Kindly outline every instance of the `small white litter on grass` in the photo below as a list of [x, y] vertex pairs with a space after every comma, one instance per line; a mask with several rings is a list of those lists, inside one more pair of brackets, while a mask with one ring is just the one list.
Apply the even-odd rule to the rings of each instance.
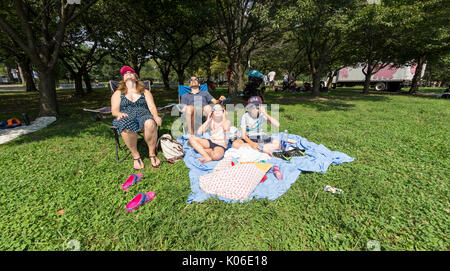
[[344, 191], [340, 189], [339, 189], [328, 185], [324, 187], [324, 191], [333, 193], [334, 194], [342, 194]]
[[6, 129], [0, 129], [0, 144], [3, 144], [12, 140], [22, 135], [34, 132], [44, 128], [55, 121], [56, 121], [56, 117], [38, 117], [40, 118], [36, 118], [36, 120], [31, 122], [31, 124], [27, 126], [23, 124], [20, 126], [14, 128]]

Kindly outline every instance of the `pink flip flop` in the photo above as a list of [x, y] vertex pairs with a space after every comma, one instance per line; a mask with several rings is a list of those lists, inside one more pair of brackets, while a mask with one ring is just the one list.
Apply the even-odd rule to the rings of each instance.
[[278, 166], [273, 166], [273, 172], [275, 176], [276, 176], [278, 180], [281, 180], [283, 177], [280, 170]]
[[127, 211], [130, 212], [131, 212], [138, 209], [141, 206], [148, 202], [152, 201], [152, 200], [156, 195], [157, 194], [153, 191], [149, 191], [151, 192], [144, 193], [140, 193], [135, 196], [126, 206]]
[[266, 181], [267, 177], [265, 174], [264, 176], [260, 182], [260, 183], [264, 183], [262, 182]]
[[142, 173], [138, 173], [136, 174], [132, 174], [130, 175], [122, 186], [122, 189], [125, 190], [126, 190], [134, 184], [138, 182], [142, 179], [143, 174]]

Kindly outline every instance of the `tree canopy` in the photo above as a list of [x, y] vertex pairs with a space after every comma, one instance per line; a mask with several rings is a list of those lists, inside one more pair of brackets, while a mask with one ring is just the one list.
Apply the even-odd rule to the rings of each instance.
[[359, 65], [366, 76], [365, 93], [369, 88], [370, 76], [388, 64], [398, 66], [409, 64], [418, 64], [410, 92], [416, 92], [422, 70], [426, 64], [431, 71], [427, 73], [427, 79], [448, 82], [448, 78], [443, 71], [447, 67], [450, 47], [448, 16], [450, 12], [450, 2], [443, 0], [414, 1], [410, 0], [377, 1], [355, 0], [285, 0], [281, 1], [265, 0], [209, 0], [200, 2], [191, 0], [168, 0], [152, 1], [151, 5], [145, 0], [121, 1], [89, 0], [75, 4], [70, 1], [0, 0], [0, 54], [28, 74], [27, 87], [33, 91], [34, 80], [30, 75], [34, 69], [38, 75], [38, 86], [41, 102], [40, 115], [58, 115], [56, 99], [56, 81], [69, 72], [75, 81], [77, 93], [84, 94], [82, 79], [89, 94], [91, 78], [103, 80], [119, 79], [118, 70], [121, 65], [129, 65], [137, 72], [156, 80], [162, 80], [168, 89], [170, 80], [183, 84], [188, 75], [197, 73], [209, 80], [223, 80], [228, 68], [231, 72], [228, 93], [233, 96], [244, 87], [245, 71], [256, 68], [266, 74], [271, 70], [275, 70], [278, 76], [286, 72], [312, 81], [313, 95], [320, 95], [319, 90], [320, 81], [342, 67]]

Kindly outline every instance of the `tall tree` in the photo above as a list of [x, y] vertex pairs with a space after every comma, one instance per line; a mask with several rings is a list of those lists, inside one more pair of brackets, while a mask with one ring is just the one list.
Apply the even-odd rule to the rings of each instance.
[[[67, 26], [71, 23], [81, 14], [98, 0], [82, 1], [80, 5], [72, 4], [65, 0], [57, 1], [44, 0], [40, 1], [33, 1], [17, 0], [11, 1], [5, 0], [1, 0], [2, 6], [0, 21], [0, 29], [6, 33], [26, 54], [30, 59], [38, 74], [39, 78], [40, 106], [40, 116], [55, 116], [59, 113], [56, 97], [56, 82], [55, 67], [59, 57], [60, 48], [65, 36]], [[19, 26], [16, 28], [17, 21]]]
[[230, 64], [231, 76], [230, 84], [228, 88], [229, 95], [236, 95], [238, 90], [243, 88], [244, 84], [243, 82], [246, 62], [257, 48], [263, 44], [266, 40], [271, 38], [273, 30], [266, 21], [261, 19], [264, 13], [271, 13], [275, 11], [277, 1], [261, 0], [216, 0], [215, 18], [216, 26], [212, 30], [219, 38], [226, 50]]
[[304, 50], [304, 57], [308, 60], [311, 77], [313, 81], [313, 95], [316, 96], [320, 95], [320, 82], [322, 78], [326, 73], [331, 62], [337, 61], [336, 53], [342, 42], [342, 25], [346, 24], [349, 18], [348, 14], [354, 6], [354, 1], [348, 0], [335, 1], [335, 0], [300, 0], [290, 2], [290, 4], [280, 10], [276, 18], [275, 26], [279, 25], [285, 29], [297, 33], [299, 37], [299, 50]]
[[20, 47], [4, 32], [0, 32], [0, 54], [10, 57], [13, 56], [19, 67], [20, 72], [22, 80], [22, 83], [25, 83], [27, 92], [33, 92], [37, 91], [33, 76], [32, 68], [30, 59]]
[[109, 22], [110, 16], [104, 10], [104, 6], [99, 3], [92, 7], [85, 13], [83, 14], [68, 28], [66, 37], [62, 45], [61, 59], [67, 69], [71, 74], [75, 82], [75, 90], [77, 94], [84, 95], [83, 84], [83, 80], [85, 84], [87, 93], [92, 92], [91, 81], [89, 73], [93, 67], [99, 63], [106, 55], [115, 50], [114, 46], [118, 45], [111, 40], [115, 33]]
[[[111, 51], [114, 58], [126, 65], [130, 65], [139, 76], [141, 68], [151, 59], [152, 42], [154, 38], [155, 22], [159, 20], [158, 17], [159, 12], [153, 2], [150, 6], [148, 1], [140, 0], [136, 1], [127, 0], [110, 2], [104, 8], [108, 15], [108, 21], [114, 29], [115, 36], [111, 38], [114, 44], [115, 49]], [[145, 11], [148, 6], [154, 9], [154, 13], [149, 14]]]
[[[211, 10], [210, 0], [198, 5], [198, 1], [188, 0], [168, 0], [157, 2], [150, 6], [145, 4], [142, 8], [146, 11], [146, 18], [154, 18], [151, 23], [144, 24], [146, 34], [151, 32], [155, 35], [152, 37], [151, 52], [152, 56], [156, 59], [163, 60], [163, 63], [170, 64], [172, 70], [177, 73], [179, 84], [184, 84], [186, 68], [190, 66], [192, 62], [202, 51], [206, 50], [217, 41], [216, 37], [209, 35], [208, 31], [212, 26], [212, 20], [208, 16]], [[167, 71], [160, 71], [167, 75]]]
[[447, 54], [450, 50], [450, 31], [448, 18], [450, 13], [450, 2], [443, 0], [430, 0], [422, 1], [400, 0], [394, 0], [390, 1], [386, 1], [386, 5], [392, 6], [393, 14], [392, 18], [398, 18], [393, 23], [398, 32], [394, 41], [396, 42], [397, 61], [399, 64], [404, 63], [417, 64], [409, 93], [417, 92], [422, 73], [427, 60], [435, 59]]
[[392, 42], [395, 37], [392, 25], [389, 21], [391, 14], [388, 8], [382, 4], [370, 3], [366, 0], [359, 0], [357, 8], [353, 9], [351, 13], [351, 18], [346, 25], [343, 25], [343, 31], [345, 34], [343, 50], [346, 64], [361, 67], [362, 72], [365, 76], [363, 93], [368, 93], [372, 76], [380, 70], [393, 62], [393, 46]]

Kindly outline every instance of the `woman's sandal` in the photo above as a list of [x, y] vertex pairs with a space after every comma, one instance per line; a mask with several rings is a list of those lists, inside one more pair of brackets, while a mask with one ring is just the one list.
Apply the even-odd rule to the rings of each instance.
[[151, 201], [156, 195], [157, 194], [153, 191], [149, 191], [151, 192], [144, 193], [140, 193], [135, 196], [126, 206], [127, 211], [130, 212], [131, 212], [138, 209], [138, 208], [146, 203]]
[[[142, 164], [140, 160], [142, 159], [140, 157], [136, 159], [132, 159], [136, 161], [137, 160], [138, 161], [140, 166], [142, 166]], [[143, 167], [139, 169], [134, 168], [134, 170], [139, 170], [143, 169]]]
[[143, 174], [142, 173], [138, 173], [136, 174], [132, 174], [130, 175], [122, 186], [122, 189], [125, 190], [126, 190], [134, 184], [138, 182], [142, 179]]
[[160, 162], [158, 165], [154, 166], [152, 162], [152, 159], [154, 159], [155, 164], [156, 162], [156, 156], [149, 156], [150, 162], [152, 167], [154, 168], [158, 168], [160, 166]]

